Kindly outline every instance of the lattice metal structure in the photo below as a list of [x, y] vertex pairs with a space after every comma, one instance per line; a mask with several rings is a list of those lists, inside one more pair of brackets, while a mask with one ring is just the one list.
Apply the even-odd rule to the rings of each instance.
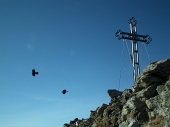
[[120, 41], [120, 39], [124, 39], [131, 40], [131, 50], [132, 48], [131, 57], [132, 61], [133, 73], [133, 79], [135, 83], [137, 79], [136, 78], [140, 73], [139, 57], [138, 48], [138, 41], [141, 42], [148, 44], [152, 41], [152, 39], [148, 34], [146, 35], [141, 35], [137, 34], [137, 26], [136, 28], [137, 20], [136, 21], [134, 17], [133, 17], [129, 19], [128, 22], [130, 25], [130, 33], [126, 32], [121, 32], [123, 31], [119, 30], [115, 33], [115, 35]]

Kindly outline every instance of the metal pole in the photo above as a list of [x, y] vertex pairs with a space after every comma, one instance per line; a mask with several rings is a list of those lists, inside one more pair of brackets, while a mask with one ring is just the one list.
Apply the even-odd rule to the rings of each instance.
[[[136, 73], [135, 68], [135, 63], [134, 50], [134, 41], [133, 36], [130, 37], [132, 38], [131, 43], [132, 56], [132, 60], [133, 74], [133, 79], [135, 83], [135, 79], [136, 75], [135, 77]], [[130, 31], [131, 35], [133, 35], [133, 27], [131, 23], [130, 24]]]

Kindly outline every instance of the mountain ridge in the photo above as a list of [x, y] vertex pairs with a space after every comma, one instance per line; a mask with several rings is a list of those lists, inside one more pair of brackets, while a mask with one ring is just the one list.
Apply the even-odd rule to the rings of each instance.
[[144, 69], [142, 73], [138, 75], [137, 80], [132, 87], [132, 89], [126, 89], [122, 92], [115, 89], [109, 89], [107, 92], [110, 97], [110, 104], [103, 104], [94, 111], [91, 110], [90, 116], [89, 118], [80, 120], [76, 118], [69, 123], [65, 123], [62, 127], [170, 127], [170, 97], [170, 59], [164, 59], [166, 60], [161, 60], [154, 62], [150, 64]]

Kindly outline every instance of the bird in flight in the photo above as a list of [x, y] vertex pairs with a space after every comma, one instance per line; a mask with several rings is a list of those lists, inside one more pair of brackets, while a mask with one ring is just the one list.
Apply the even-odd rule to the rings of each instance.
[[36, 69], [32, 69], [32, 76], [35, 76], [37, 74], [38, 76], [39, 73], [34, 70]]
[[65, 89], [61, 92], [64, 94], [66, 94], [66, 92], [69, 92]]

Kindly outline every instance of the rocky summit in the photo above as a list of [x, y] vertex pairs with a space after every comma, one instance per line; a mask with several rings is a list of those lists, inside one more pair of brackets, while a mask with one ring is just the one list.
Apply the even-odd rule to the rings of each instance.
[[86, 119], [81, 119], [76, 118], [68, 123], [64, 124], [63, 127], [170, 127], [170, 59], [165, 59], [167, 60], [162, 60], [152, 63], [146, 67], [143, 71], [137, 78], [137, 80], [132, 87], [132, 89], [126, 89], [122, 92], [114, 89], [111, 89], [107, 91], [111, 99], [109, 104], [103, 104], [94, 111], [90, 111], [90, 116]]

